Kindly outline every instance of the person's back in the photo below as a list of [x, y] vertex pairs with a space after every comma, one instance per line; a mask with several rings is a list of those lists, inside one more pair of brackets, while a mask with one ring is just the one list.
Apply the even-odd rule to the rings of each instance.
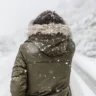
[[61, 17], [58, 16], [55, 12], [47, 11], [38, 16], [33, 22], [30, 23], [29, 28], [28, 36], [29, 38], [21, 45], [17, 56], [15, 62], [12, 73], [11, 88], [11, 92], [12, 96], [71, 96], [70, 83], [70, 79], [71, 65], [72, 59], [75, 49], [75, 45], [73, 41], [72, 40], [71, 33], [69, 29]]

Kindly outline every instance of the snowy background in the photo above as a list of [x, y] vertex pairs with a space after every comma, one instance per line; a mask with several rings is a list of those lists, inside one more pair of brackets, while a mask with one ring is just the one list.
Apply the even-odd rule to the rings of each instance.
[[74, 96], [96, 96], [96, 48], [96, 0], [0, 0], [0, 63], [0, 96], [11, 96], [10, 93], [10, 79], [13, 63], [14, 65], [14, 60], [17, 53], [19, 47], [21, 43], [23, 43], [27, 37], [26, 35], [27, 29], [28, 23], [29, 25], [30, 20], [34, 19], [37, 15], [43, 11], [50, 9], [54, 11], [54, 10], [62, 16], [70, 27], [72, 31], [74, 42], [75, 40], [76, 46], [76, 52], [73, 61], [72, 75], [71, 80], [71, 84], [73, 95]]

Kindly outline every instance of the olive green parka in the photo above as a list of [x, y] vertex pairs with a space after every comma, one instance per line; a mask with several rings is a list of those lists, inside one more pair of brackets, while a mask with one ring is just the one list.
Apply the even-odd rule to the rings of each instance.
[[72, 39], [71, 33], [69, 27], [68, 29], [67, 25], [57, 24], [45, 24], [43, 25], [33, 25], [29, 27], [28, 36], [28, 40], [25, 41], [20, 47], [16, 58], [12, 72], [11, 86], [10, 87], [11, 92], [12, 96], [72, 96], [70, 88], [70, 80], [71, 66], [72, 60], [74, 53], [75, 49], [75, 45]]

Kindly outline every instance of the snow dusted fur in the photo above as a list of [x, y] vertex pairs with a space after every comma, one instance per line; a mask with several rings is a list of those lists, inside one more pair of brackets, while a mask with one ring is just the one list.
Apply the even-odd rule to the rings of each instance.
[[59, 32], [64, 34], [65, 36], [72, 37], [71, 34], [71, 32], [68, 26], [66, 25], [61, 24], [57, 24], [51, 23], [52, 24], [47, 24], [39, 25], [41, 24], [30, 25], [28, 29], [28, 34], [27, 32], [28, 37], [32, 35], [33, 34], [37, 34], [35, 33], [41, 32], [43, 34], [57, 34]]

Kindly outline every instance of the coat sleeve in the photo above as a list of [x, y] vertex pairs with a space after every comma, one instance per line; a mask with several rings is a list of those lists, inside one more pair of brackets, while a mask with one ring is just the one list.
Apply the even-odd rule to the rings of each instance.
[[19, 51], [16, 57], [15, 62], [13, 67], [12, 72], [11, 80], [10, 89], [12, 96], [26, 96], [27, 92], [27, 68], [25, 63], [24, 60], [22, 52], [22, 46], [20, 46]]

